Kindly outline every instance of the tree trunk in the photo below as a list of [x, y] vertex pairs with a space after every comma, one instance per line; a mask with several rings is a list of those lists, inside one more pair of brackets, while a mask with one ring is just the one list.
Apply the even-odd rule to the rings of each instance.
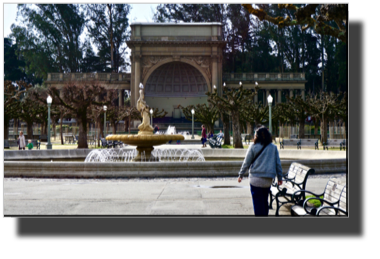
[[224, 139], [224, 145], [231, 145], [230, 140], [230, 135], [229, 130], [230, 124], [229, 115], [223, 115], [223, 113], [221, 117], [223, 125]]
[[61, 145], [64, 145], [63, 132], [63, 127], [62, 129], [63, 125], [63, 114], [61, 114], [60, 119], [60, 133], [61, 141]]
[[27, 135], [28, 139], [33, 139], [33, 122], [27, 122]]
[[128, 119], [126, 116], [124, 119], [123, 117], [124, 125], [124, 132], [127, 132], [128, 130], [129, 124], [128, 123]]
[[131, 111], [129, 115], [128, 128], [128, 134], [130, 134], [131, 124]]
[[56, 125], [54, 121], [52, 124], [54, 138], [54, 142], [56, 139]]
[[232, 116], [233, 138], [233, 142], [234, 148], [243, 148], [243, 146], [241, 138], [240, 120], [240, 117], [238, 112], [234, 111], [233, 113], [232, 111]]
[[19, 133], [19, 125], [18, 127], [19, 123], [19, 119], [14, 119], [14, 120], [16, 124], [16, 129], [14, 133], [15, 136], [16, 134], [16, 137]]
[[323, 142], [327, 142], [327, 123], [328, 119], [327, 118], [323, 118], [321, 121], [321, 140], [322, 144]]
[[298, 138], [303, 139], [301, 138], [305, 138], [305, 131], [304, 133], [305, 122], [304, 120], [300, 120], [299, 125], [299, 132], [298, 136], [299, 134]]
[[[9, 121], [6, 117], [4, 120], [4, 140], [8, 140], [9, 136]], [[15, 124], [15, 119], [14, 122]]]
[[78, 144], [78, 148], [88, 148], [87, 139], [87, 126], [86, 119], [81, 118], [83, 119], [78, 120], [79, 124], [79, 131]]

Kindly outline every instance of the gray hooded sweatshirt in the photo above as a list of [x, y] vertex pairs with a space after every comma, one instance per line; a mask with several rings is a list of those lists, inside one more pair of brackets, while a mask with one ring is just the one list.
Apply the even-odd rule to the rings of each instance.
[[278, 181], [282, 180], [282, 171], [281, 162], [279, 157], [279, 153], [276, 145], [272, 144], [273, 143], [269, 144], [255, 161], [251, 166], [251, 164], [254, 158], [260, 151], [264, 147], [260, 143], [252, 144], [248, 149], [245, 159], [241, 168], [239, 172], [239, 177], [243, 177], [248, 168], [249, 170], [249, 178], [270, 178], [274, 179], [277, 176]]

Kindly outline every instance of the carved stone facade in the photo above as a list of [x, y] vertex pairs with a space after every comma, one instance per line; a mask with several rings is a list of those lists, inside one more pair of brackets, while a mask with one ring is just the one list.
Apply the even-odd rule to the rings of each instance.
[[[135, 105], [138, 97], [139, 83], [144, 84], [148, 103], [149, 98], [161, 98], [165, 97], [165, 105], [171, 102], [173, 106], [180, 104], [177, 98], [193, 98], [191, 103], [204, 103], [206, 100], [206, 91], [213, 91], [213, 85], [215, 85], [221, 93], [222, 81], [222, 59], [223, 49], [226, 43], [222, 38], [222, 25], [219, 23], [195, 23], [177, 24], [135, 23], [131, 25], [132, 34], [131, 39], [126, 43], [131, 50], [131, 103]], [[155, 100], [156, 108], [160, 108], [157, 100]]]

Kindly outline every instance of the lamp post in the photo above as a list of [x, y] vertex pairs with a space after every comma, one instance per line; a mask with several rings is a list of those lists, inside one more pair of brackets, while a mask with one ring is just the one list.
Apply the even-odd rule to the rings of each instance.
[[272, 135], [272, 124], [271, 111], [271, 107], [273, 99], [271, 95], [269, 93], [267, 100], [268, 100], [269, 110], [269, 131]]
[[106, 136], [106, 116], [107, 106], [105, 105], [103, 106], [104, 112], [104, 139]]
[[195, 113], [194, 109], [191, 110], [192, 116], [192, 138], [190, 139], [194, 139], [194, 113]]
[[48, 137], [47, 135], [48, 142], [46, 146], [46, 149], [52, 149], [52, 145], [50, 141], [50, 109], [52, 101], [52, 97], [50, 95], [47, 97], [48, 113]]
[[153, 125], [152, 119], [153, 111], [154, 110], [150, 109], [151, 119], [151, 125]]

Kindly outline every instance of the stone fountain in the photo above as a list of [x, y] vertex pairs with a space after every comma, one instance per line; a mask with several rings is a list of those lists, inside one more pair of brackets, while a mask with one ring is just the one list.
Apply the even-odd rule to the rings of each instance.
[[[139, 131], [137, 135], [111, 135], [106, 137], [107, 140], [117, 141], [121, 141], [126, 144], [134, 146], [138, 146], [136, 148], [138, 154], [132, 161], [158, 161], [158, 159], [151, 154], [154, 149], [154, 146], [156, 146], [164, 144], [171, 140], [174, 141], [180, 140], [184, 140], [184, 135], [159, 135], [153, 134], [153, 128], [150, 124], [149, 106], [147, 105], [145, 100], [143, 87], [140, 83], [140, 92], [139, 90], [140, 97], [137, 102], [136, 108], [138, 109], [141, 114], [142, 118], [142, 123], [138, 127]], [[145, 159], [141, 159], [141, 155], [145, 155]]]

